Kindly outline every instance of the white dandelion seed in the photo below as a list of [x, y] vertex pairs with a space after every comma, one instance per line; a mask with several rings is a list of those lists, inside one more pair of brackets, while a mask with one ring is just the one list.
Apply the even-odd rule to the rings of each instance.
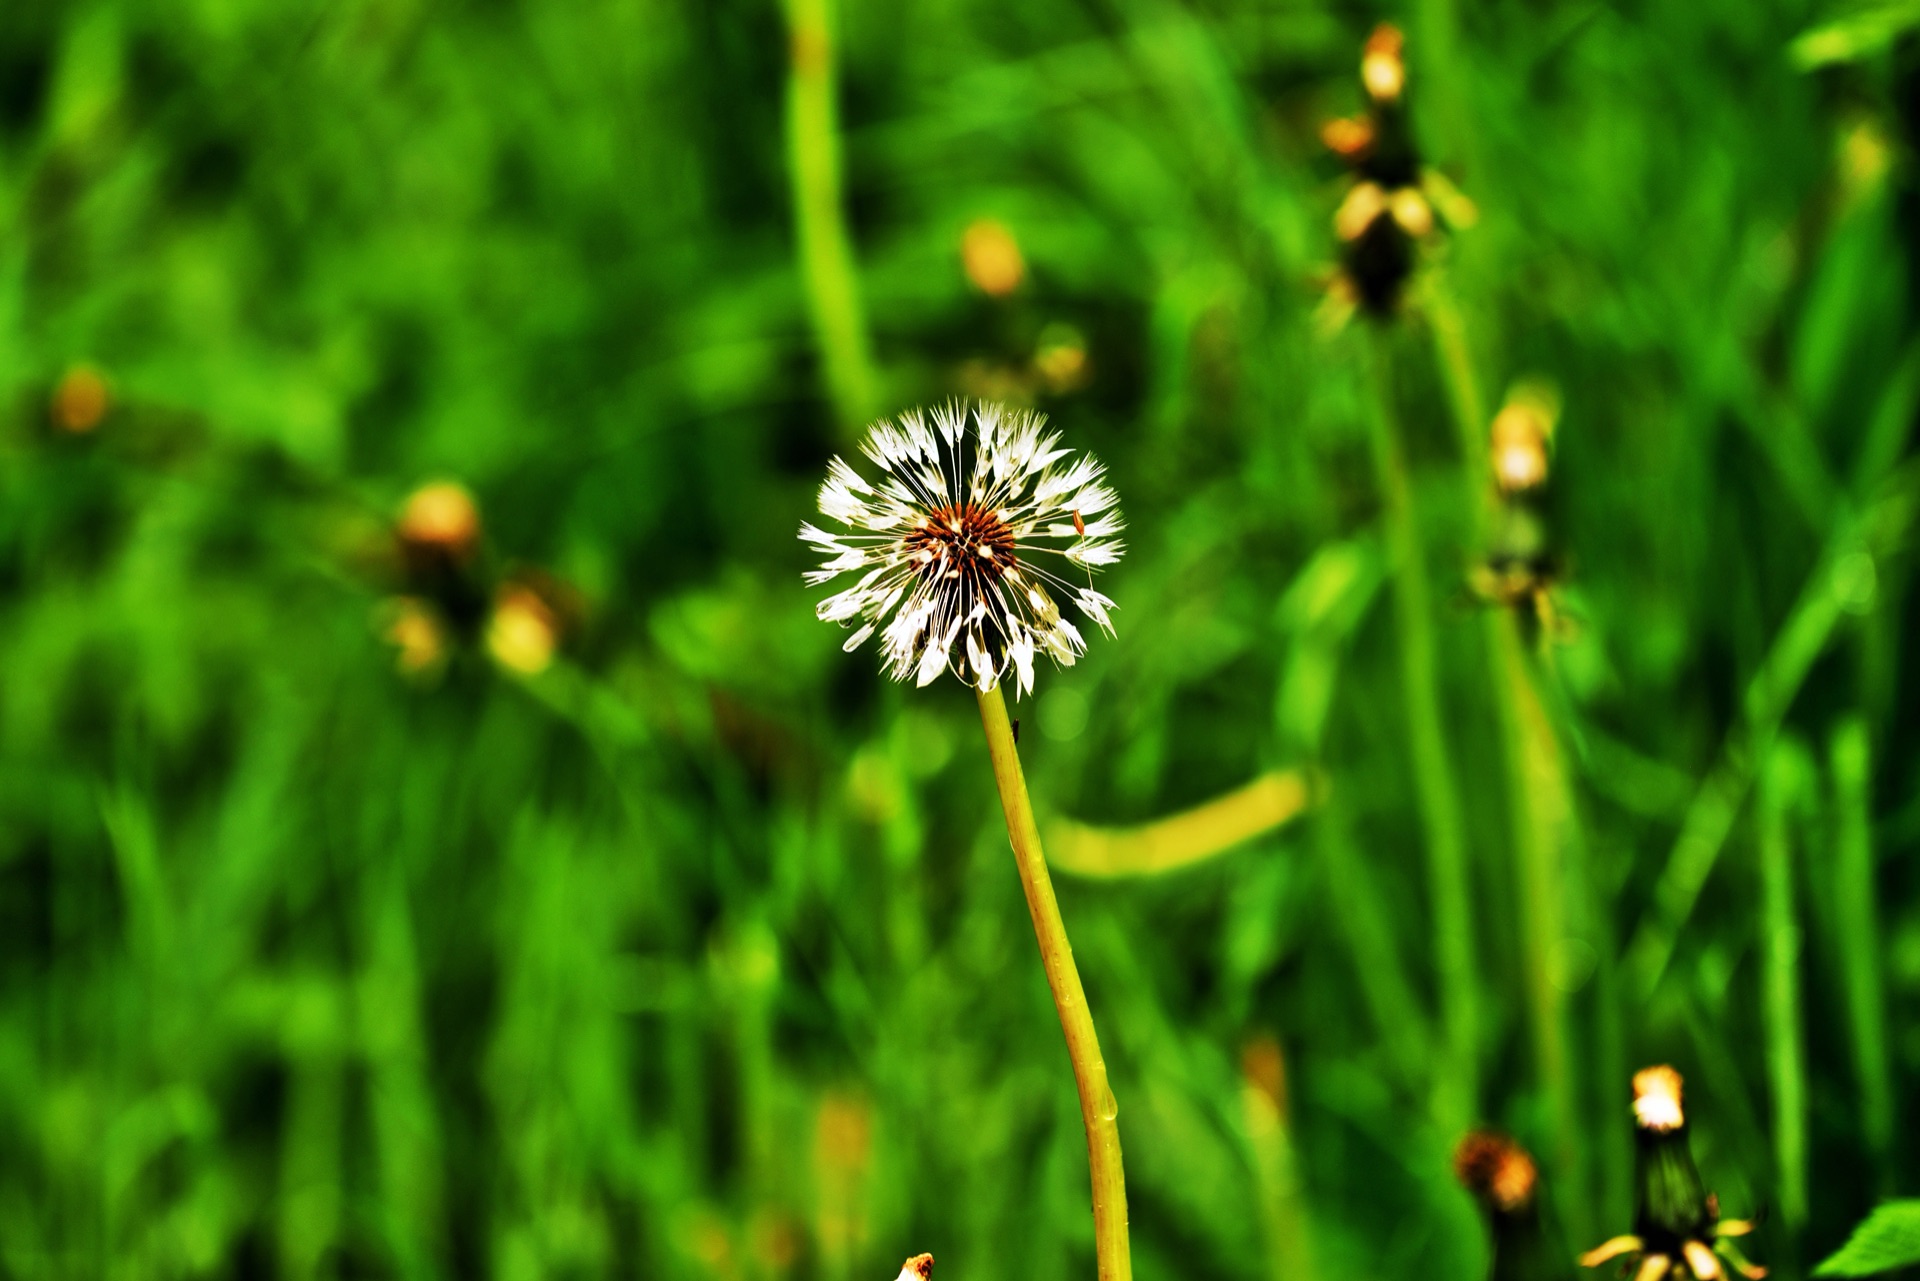
[[885, 671], [891, 678], [927, 685], [948, 669], [966, 684], [990, 691], [1012, 667], [1021, 694], [1031, 691], [1037, 652], [1069, 667], [1086, 649], [1080, 630], [1062, 615], [1056, 595], [1109, 635], [1114, 602], [1091, 587], [1092, 572], [1121, 558], [1123, 522], [1101, 463], [1058, 446], [1058, 433], [1044, 431], [1044, 416], [989, 403], [953, 403], [874, 424], [862, 449], [884, 473], [873, 485], [836, 456], [818, 496], [822, 513], [848, 528], [843, 534], [803, 524], [799, 536], [825, 559], [804, 581], [820, 586], [849, 573], [859, 577], [816, 607], [819, 618], [855, 627], [844, 648], [853, 651], [878, 631]]

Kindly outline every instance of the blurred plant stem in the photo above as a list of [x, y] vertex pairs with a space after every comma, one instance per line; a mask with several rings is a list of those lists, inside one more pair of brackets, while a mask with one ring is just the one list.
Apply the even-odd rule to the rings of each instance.
[[1592, 1235], [1590, 1203], [1567, 1037], [1563, 970], [1568, 962], [1563, 859], [1573, 821], [1572, 799], [1559, 743], [1536, 688], [1519, 632], [1510, 613], [1489, 611], [1487, 631], [1496, 662], [1494, 685], [1508, 763], [1510, 819], [1514, 831], [1527, 1003], [1534, 1032], [1535, 1053], [1554, 1129], [1556, 1179], [1563, 1222], [1576, 1241]]
[[1796, 1234], [1805, 1227], [1808, 1205], [1806, 1069], [1799, 972], [1802, 932], [1797, 918], [1788, 818], [1803, 783], [1803, 766], [1798, 746], [1789, 739], [1775, 748], [1766, 764], [1757, 809], [1758, 847], [1763, 898], [1762, 939], [1766, 1048], [1772, 1108], [1774, 1157], [1782, 1217], [1789, 1232]]
[[1477, 1115], [1477, 988], [1473, 962], [1471, 905], [1460, 800], [1448, 764], [1431, 614], [1432, 598], [1414, 515], [1412, 496], [1393, 414], [1393, 381], [1386, 334], [1370, 333], [1368, 414], [1370, 445], [1383, 506], [1386, 540], [1393, 565], [1392, 585], [1407, 730], [1426, 849], [1433, 916], [1433, 958], [1439, 985], [1446, 1058], [1437, 1083], [1435, 1108], [1438, 1119], [1451, 1132], [1463, 1131]]
[[1081, 982], [1051, 882], [1003, 695], [997, 687], [977, 692], [983, 726], [1013, 849], [1036, 933], [1046, 975], [1062, 1025], [1078, 1091], [1087, 1136], [1099, 1281], [1131, 1281], [1127, 1204], [1115, 1101]]
[[1431, 116], [1434, 128], [1424, 131], [1428, 139], [1440, 143], [1436, 156], [1438, 162], [1463, 166], [1470, 173], [1477, 171], [1473, 161], [1474, 133], [1468, 126], [1468, 110], [1463, 92], [1468, 70], [1460, 55], [1459, 24], [1456, 0], [1419, 0], [1412, 12], [1413, 56], [1417, 59], [1424, 113]]
[[1321, 807], [1313, 826], [1317, 853], [1333, 913], [1353, 956], [1362, 996], [1395, 1071], [1410, 1087], [1416, 1087], [1431, 1074], [1424, 1046], [1430, 1035], [1396, 945], [1395, 938], [1369, 866], [1357, 853], [1348, 824], [1347, 810], [1340, 799]]
[[1871, 797], [1871, 746], [1867, 724], [1860, 716], [1849, 716], [1834, 730], [1829, 753], [1836, 821], [1833, 895], [1849, 1025], [1859, 1091], [1862, 1131], [1874, 1161], [1883, 1194], [1887, 1190], [1894, 1126], [1893, 1090], [1880, 962], [1880, 936], [1875, 897]]
[[[1483, 641], [1491, 669], [1490, 688], [1505, 755], [1509, 819], [1513, 841], [1525, 986], [1536, 1061], [1552, 1118], [1554, 1189], [1565, 1229], [1576, 1241], [1592, 1234], [1591, 1206], [1567, 1036], [1562, 970], [1566, 962], [1568, 892], [1563, 861], [1578, 839], [1572, 789], [1558, 737], [1544, 706], [1513, 611], [1505, 609], [1482, 610]], [[1462, 485], [1477, 547], [1488, 546], [1498, 500], [1487, 478], [1486, 450], [1489, 418], [1462, 313], [1444, 283], [1435, 280], [1427, 292], [1427, 313], [1457, 435]], [[1603, 1063], [1602, 1072], [1611, 1072], [1620, 1065]]]
[[1309, 1218], [1290, 1129], [1285, 1061], [1279, 1041], [1261, 1036], [1243, 1048], [1242, 1114], [1251, 1150], [1272, 1281], [1310, 1281], [1314, 1275]]
[[831, 398], [842, 429], [854, 433], [877, 412], [878, 396], [857, 276], [844, 211], [841, 145], [838, 123], [834, 16], [835, 0], [786, 0], [790, 63], [787, 103], [787, 140], [799, 263]]
[[1845, 615], [1863, 607], [1862, 592], [1871, 593], [1876, 552], [1893, 546], [1914, 515], [1910, 482], [1896, 487], [1859, 514], [1839, 518], [1821, 555], [1744, 694], [1740, 717], [1729, 731], [1716, 764], [1694, 798], [1656, 887], [1652, 903], [1626, 955], [1629, 976], [1642, 997], [1652, 994], [1665, 973], [1683, 928], [1712, 870], [1750, 786], [1757, 761], [1765, 759], [1800, 688]]
[[279, 1198], [279, 1259], [282, 1276], [295, 1279], [321, 1276], [325, 1271], [325, 1261], [341, 1227], [341, 1136], [345, 1129], [344, 1072], [331, 1046], [313, 1046], [292, 1068], [289, 1087], [288, 1120], [281, 1155]]
[[1060, 817], [1049, 819], [1047, 836], [1053, 850], [1051, 863], [1062, 871], [1088, 878], [1113, 878], [1163, 874], [1207, 860], [1288, 823], [1310, 809], [1325, 783], [1300, 769], [1280, 769], [1266, 772], [1236, 790], [1154, 822], [1126, 828], [1095, 827]]

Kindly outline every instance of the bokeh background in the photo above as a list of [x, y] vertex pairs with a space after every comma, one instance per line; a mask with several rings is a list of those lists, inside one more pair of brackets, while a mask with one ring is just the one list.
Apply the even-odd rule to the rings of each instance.
[[[1114, 638], [1013, 709], [1119, 1102], [1142, 1278], [1482, 1277], [1488, 1228], [1449, 1163], [1467, 1125], [1497, 1125], [1534, 1149], [1558, 1258], [1629, 1227], [1631, 1069], [1670, 1060], [1686, 1075], [1698, 1158], [1729, 1213], [1769, 1212], [1752, 1254], [1797, 1278], [1881, 1196], [1920, 1181], [1907, 1100], [1920, 1076], [1920, 784], [1908, 533], [1915, 496], [1915, 11], [1778, 0], [1423, 0], [1404, 10], [1310, 0], [577, 0], [71, 0], [0, 7], [0, 1277], [882, 1279], [924, 1249], [951, 1278], [1088, 1276], [1093, 1258], [1081, 1123], [968, 690], [894, 688], [815, 617], [795, 534], [826, 466], [870, 416], [962, 394], [1032, 404], [1109, 464], [1130, 524]], [[1327, 299], [1347, 178], [1320, 126], [1361, 107], [1360, 46], [1380, 19], [1403, 25], [1415, 134], [1463, 224], [1430, 236], [1396, 316], [1346, 321]], [[1548, 484], [1523, 501], [1494, 498], [1488, 423], [1526, 379], [1558, 400]]]

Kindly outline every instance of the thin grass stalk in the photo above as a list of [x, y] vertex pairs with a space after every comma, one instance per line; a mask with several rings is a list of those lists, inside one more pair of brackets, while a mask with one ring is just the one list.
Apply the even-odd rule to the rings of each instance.
[[1315, 844], [1336, 926], [1341, 930], [1352, 953], [1362, 998], [1395, 1071], [1412, 1088], [1430, 1076], [1425, 1047], [1429, 1032], [1402, 963], [1396, 941], [1367, 862], [1356, 850], [1347, 823], [1346, 802], [1337, 794], [1318, 810], [1313, 825]]
[[787, 110], [787, 142], [799, 264], [833, 405], [843, 430], [854, 433], [877, 412], [878, 396], [858, 278], [844, 211], [841, 141], [837, 107], [837, 75], [833, 20], [835, 0], [785, 0], [791, 42]]
[[1859, 1092], [1862, 1132], [1883, 1186], [1888, 1179], [1894, 1128], [1894, 1104], [1875, 897], [1871, 813], [1871, 747], [1866, 722], [1852, 715], [1839, 724], [1831, 740], [1829, 758], [1837, 823], [1834, 868], [1834, 898], [1848, 1022]]
[[1762, 951], [1763, 955], [1766, 1052], [1771, 1097], [1774, 1158], [1782, 1217], [1789, 1231], [1796, 1233], [1805, 1226], [1808, 1204], [1807, 1081], [1799, 972], [1802, 932], [1797, 918], [1788, 813], [1799, 778], [1790, 749], [1784, 744], [1772, 753], [1766, 767], [1757, 807], [1758, 848], [1763, 898]]
[[1384, 509], [1385, 532], [1393, 564], [1392, 587], [1407, 730], [1425, 846], [1433, 914], [1433, 961], [1438, 977], [1446, 1062], [1436, 1089], [1436, 1112], [1444, 1127], [1457, 1131], [1471, 1123], [1478, 1106], [1477, 1062], [1478, 997], [1472, 951], [1472, 915], [1461, 806], [1447, 758], [1432, 621], [1432, 597], [1415, 520], [1412, 495], [1392, 410], [1392, 374], [1383, 336], [1375, 334], [1370, 349], [1369, 441]]
[[1744, 694], [1741, 720], [1730, 730], [1717, 763], [1691, 805], [1654, 892], [1652, 903], [1627, 952], [1627, 968], [1642, 997], [1650, 996], [1665, 973], [1682, 930], [1714, 866], [1752, 782], [1755, 763], [1769, 754], [1782, 722], [1812, 668], [1849, 611], [1841, 569], [1863, 551], [1863, 533], [1879, 523], [1881, 540], [1891, 540], [1905, 527], [1909, 508], [1889, 501], [1886, 517], [1880, 507], [1839, 524]]
[[[1526, 992], [1535, 1056], [1553, 1123], [1554, 1188], [1565, 1227], [1577, 1240], [1591, 1234], [1590, 1208], [1576, 1089], [1567, 1041], [1565, 995], [1557, 982], [1557, 954], [1566, 929], [1567, 887], [1561, 865], [1562, 843], [1576, 839], [1572, 789], [1558, 737], [1546, 713], [1515, 617], [1507, 610], [1483, 612], [1483, 641], [1491, 668], [1490, 687], [1504, 752], [1509, 819], [1512, 836]], [[1453, 297], [1436, 282], [1427, 292], [1428, 316], [1461, 456], [1461, 478], [1477, 541], [1483, 545], [1490, 539], [1497, 501], [1485, 476], [1487, 408], [1474, 365], [1464, 320]]]
[[977, 692], [982, 721], [1011, 841], [1049, 984], [1064, 1033], [1078, 1091], [1088, 1146], [1099, 1281], [1130, 1281], [1131, 1271], [1127, 1205], [1115, 1100], [1069, 940], [1050, 879], [1003, 694], [998, 687]]

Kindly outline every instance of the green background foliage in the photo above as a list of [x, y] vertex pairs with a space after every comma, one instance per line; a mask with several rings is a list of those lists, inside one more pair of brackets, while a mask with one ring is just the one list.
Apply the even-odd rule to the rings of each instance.
[[[1774, 1208], [1750, 1252], [1790, 1279], [1920, 1171], [1900, 1110], [1920, 1076], [1920, 828], [1908, 523], [1913, 491], [1916, 52], [1899, 9], [1846, 17], [1798, 0], [1424, 0], [1407, 12], [1302, 0], [843, 0], [818, 34], [771, 0], [76, 0], [0, 10], [0, 1277], [884, 1278], [921, 1249], [951, 1278], [1087, 1276], [1093, 1264], [1081, 1122], [967, 691], [893, 688], [814, 617], [795, 530], [861, 415], [982, 391], [1032, 402], [1110, 467], [1130, 524], [1128, 558], [1103, 578], [1120, 630], [1014, 710], [1039, 805], [1090, 824], [1142, 823], [1283, 769], [1319, 770], [1324, 799], [1299, 822], [1167, 877], [1059, 883], [1121, 1108], [1141, 1277], [1480, 1277], [1487, 1231], [1448, 1167], [1462, 1124], [1495, 1124], [1533, 1146], [1563, 1254], [1630, 1226], [1629, 1070], [1670, 1060], [1687, 1076], [1696, 1152], [1729, 1214]], [[1359, 44], [1382, 17], [1404, 23], [1421, 144], [1481, 217], [1433, 247], [1402, 318], [1332, 333], [1317, 322], [1344, 180], [1317, 129], [1359, 105]], [[439, 477], [470, 487], [485, 527], [477, 581], [536, 570], [570, 586], [561, 658], [533, 677], [491, 662], [468, 619], [437, 676], [403, 676], [381, 625], [406, 580], [389, 531], [408, 493]], [[1492, 410], [1515, 378], [1550, 378], [1564, 400], [1543, 519], [1560, 573], [1552, 628], [1478, 601], [1485, 425], [1457, 414], [1467, 373]], [[840, 162], [858, 349], [836, 346], [795, 227], [794, 162], [828, 139], [788, 129], [792, 66], [837, 65]], [[1441, 967], [1423, 778], [1452, 790], [1467, 888], [1464, 973]], [[1026, 274], [1005, 298], [968, 283], [961, 241], [980, 218], [1013, 233]], [[78, 361], [104, 372], [112, 405], [90, 433], [58, 430], [48, 404]], [[1425, 646], [1442, 740], [1410, 736], [1410, 653]], [[1285, 1054], [1280, 1107], [1242, 1056], [1270, 1038]], [[1048, 382], [1034, 358], [1046, 344], [1084, 352], [1085, 379]], [[1414, 563], [1396, 552], [1391, 477], [1403, 481]], [[1464, 1057], [1447, 1053], [1445, 1010], [1474, 1010]]]

